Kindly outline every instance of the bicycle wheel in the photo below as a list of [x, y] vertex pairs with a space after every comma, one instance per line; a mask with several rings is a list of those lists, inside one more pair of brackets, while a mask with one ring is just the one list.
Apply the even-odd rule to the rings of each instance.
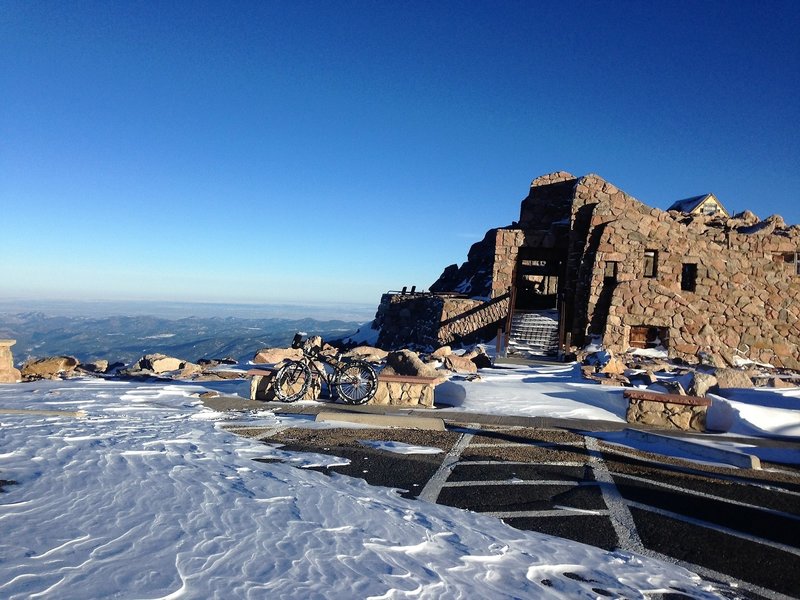
[[376, 372], [370, 364], [364, 361], [356, 360], [346, 364], [337, 371], [333, 385], [336, 395], [348, 404], [363, 404], [370, 400], [375, 394], [377, 387], [378, 380]]
[[274, 379], [273, 388], [276, 399], [285, 402], [293, 402], [303, 397], [309, 386], [312, 377], [309, 367], [303, 363], [298, 361], [291, 361], [281, 366]]

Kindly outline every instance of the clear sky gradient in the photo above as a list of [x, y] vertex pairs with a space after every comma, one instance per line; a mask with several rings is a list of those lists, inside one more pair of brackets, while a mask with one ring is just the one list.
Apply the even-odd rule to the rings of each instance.
[[800, 222], [800, 2], [405, 2], [288, 1], [284, 2], [36, 2], [0, 1], [0, 297], [247, 302], [376, 302], [383, 291], [413, 285], [426, 289], [448, 264], [465, 260], [468, 248], [491, 227], [511, 224], [534, 176], [558, 170], [598, 174], [644, 202], [663, 209], [677, 199], [713, 191], [732, 213], [749, 208], [762, 217], [779, 212], [790, 224]]

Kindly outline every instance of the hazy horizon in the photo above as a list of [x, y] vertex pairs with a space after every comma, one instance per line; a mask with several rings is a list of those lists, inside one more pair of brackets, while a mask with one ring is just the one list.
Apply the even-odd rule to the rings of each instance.
[[288, 319], [309, 318], [320, 320], [369, 321], [373, 319], [378, 305], [378, 300], [374, 304], [362, 303], [310, 302], [306, 303], [258, 303], [128, 300], [86, 300], [11, 298], [0, 298], [0, 313], [10, 313], [41, 312], [49, 316], [94, 317], [125, 316], [152, 316], [166, 319], [226, 317], [257, 319], [284, 318]]

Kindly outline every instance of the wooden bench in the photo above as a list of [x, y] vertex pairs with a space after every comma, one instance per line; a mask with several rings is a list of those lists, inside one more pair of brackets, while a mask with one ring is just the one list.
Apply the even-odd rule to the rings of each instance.
[[701, 397], [672, 394], [664, 394], [643, 390], [634, 390], [630, 389], [624, 391], [623, 396], [629, 401], [626, 416], [627, 422], [636, 423], [672, 429], [706, 431], [706, 417], [708, 408], [712, 403], [710, 399]]
[[[433, 408], [433, 400], [434, 388], [441, 380], [436, 377], [426, 377], [386, 374], [378, 373], [378, 385], [375, 395], [367, 404], [419, 407]], [[271, 401], [275, 400], [272, 384], [277, 369], [273, 366], [250, 370], [245, 374], [251, 378], [250, 389], [250, 396], [251, 400]], [[315, 400], [319, 398], [321, 387], [318, 382], [317, 387], [308, 390], [303, 400]]]

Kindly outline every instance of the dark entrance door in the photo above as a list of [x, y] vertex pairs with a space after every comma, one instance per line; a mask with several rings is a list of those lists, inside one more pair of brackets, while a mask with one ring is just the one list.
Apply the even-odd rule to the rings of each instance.
[[559, 282], [561, 270], [561, 259], [555, 255], [554, 250], [537, 248], [521, 248], [517, 259], [515, 283], [515, 310], [537, 310], [558, 309], [558, 302]]

